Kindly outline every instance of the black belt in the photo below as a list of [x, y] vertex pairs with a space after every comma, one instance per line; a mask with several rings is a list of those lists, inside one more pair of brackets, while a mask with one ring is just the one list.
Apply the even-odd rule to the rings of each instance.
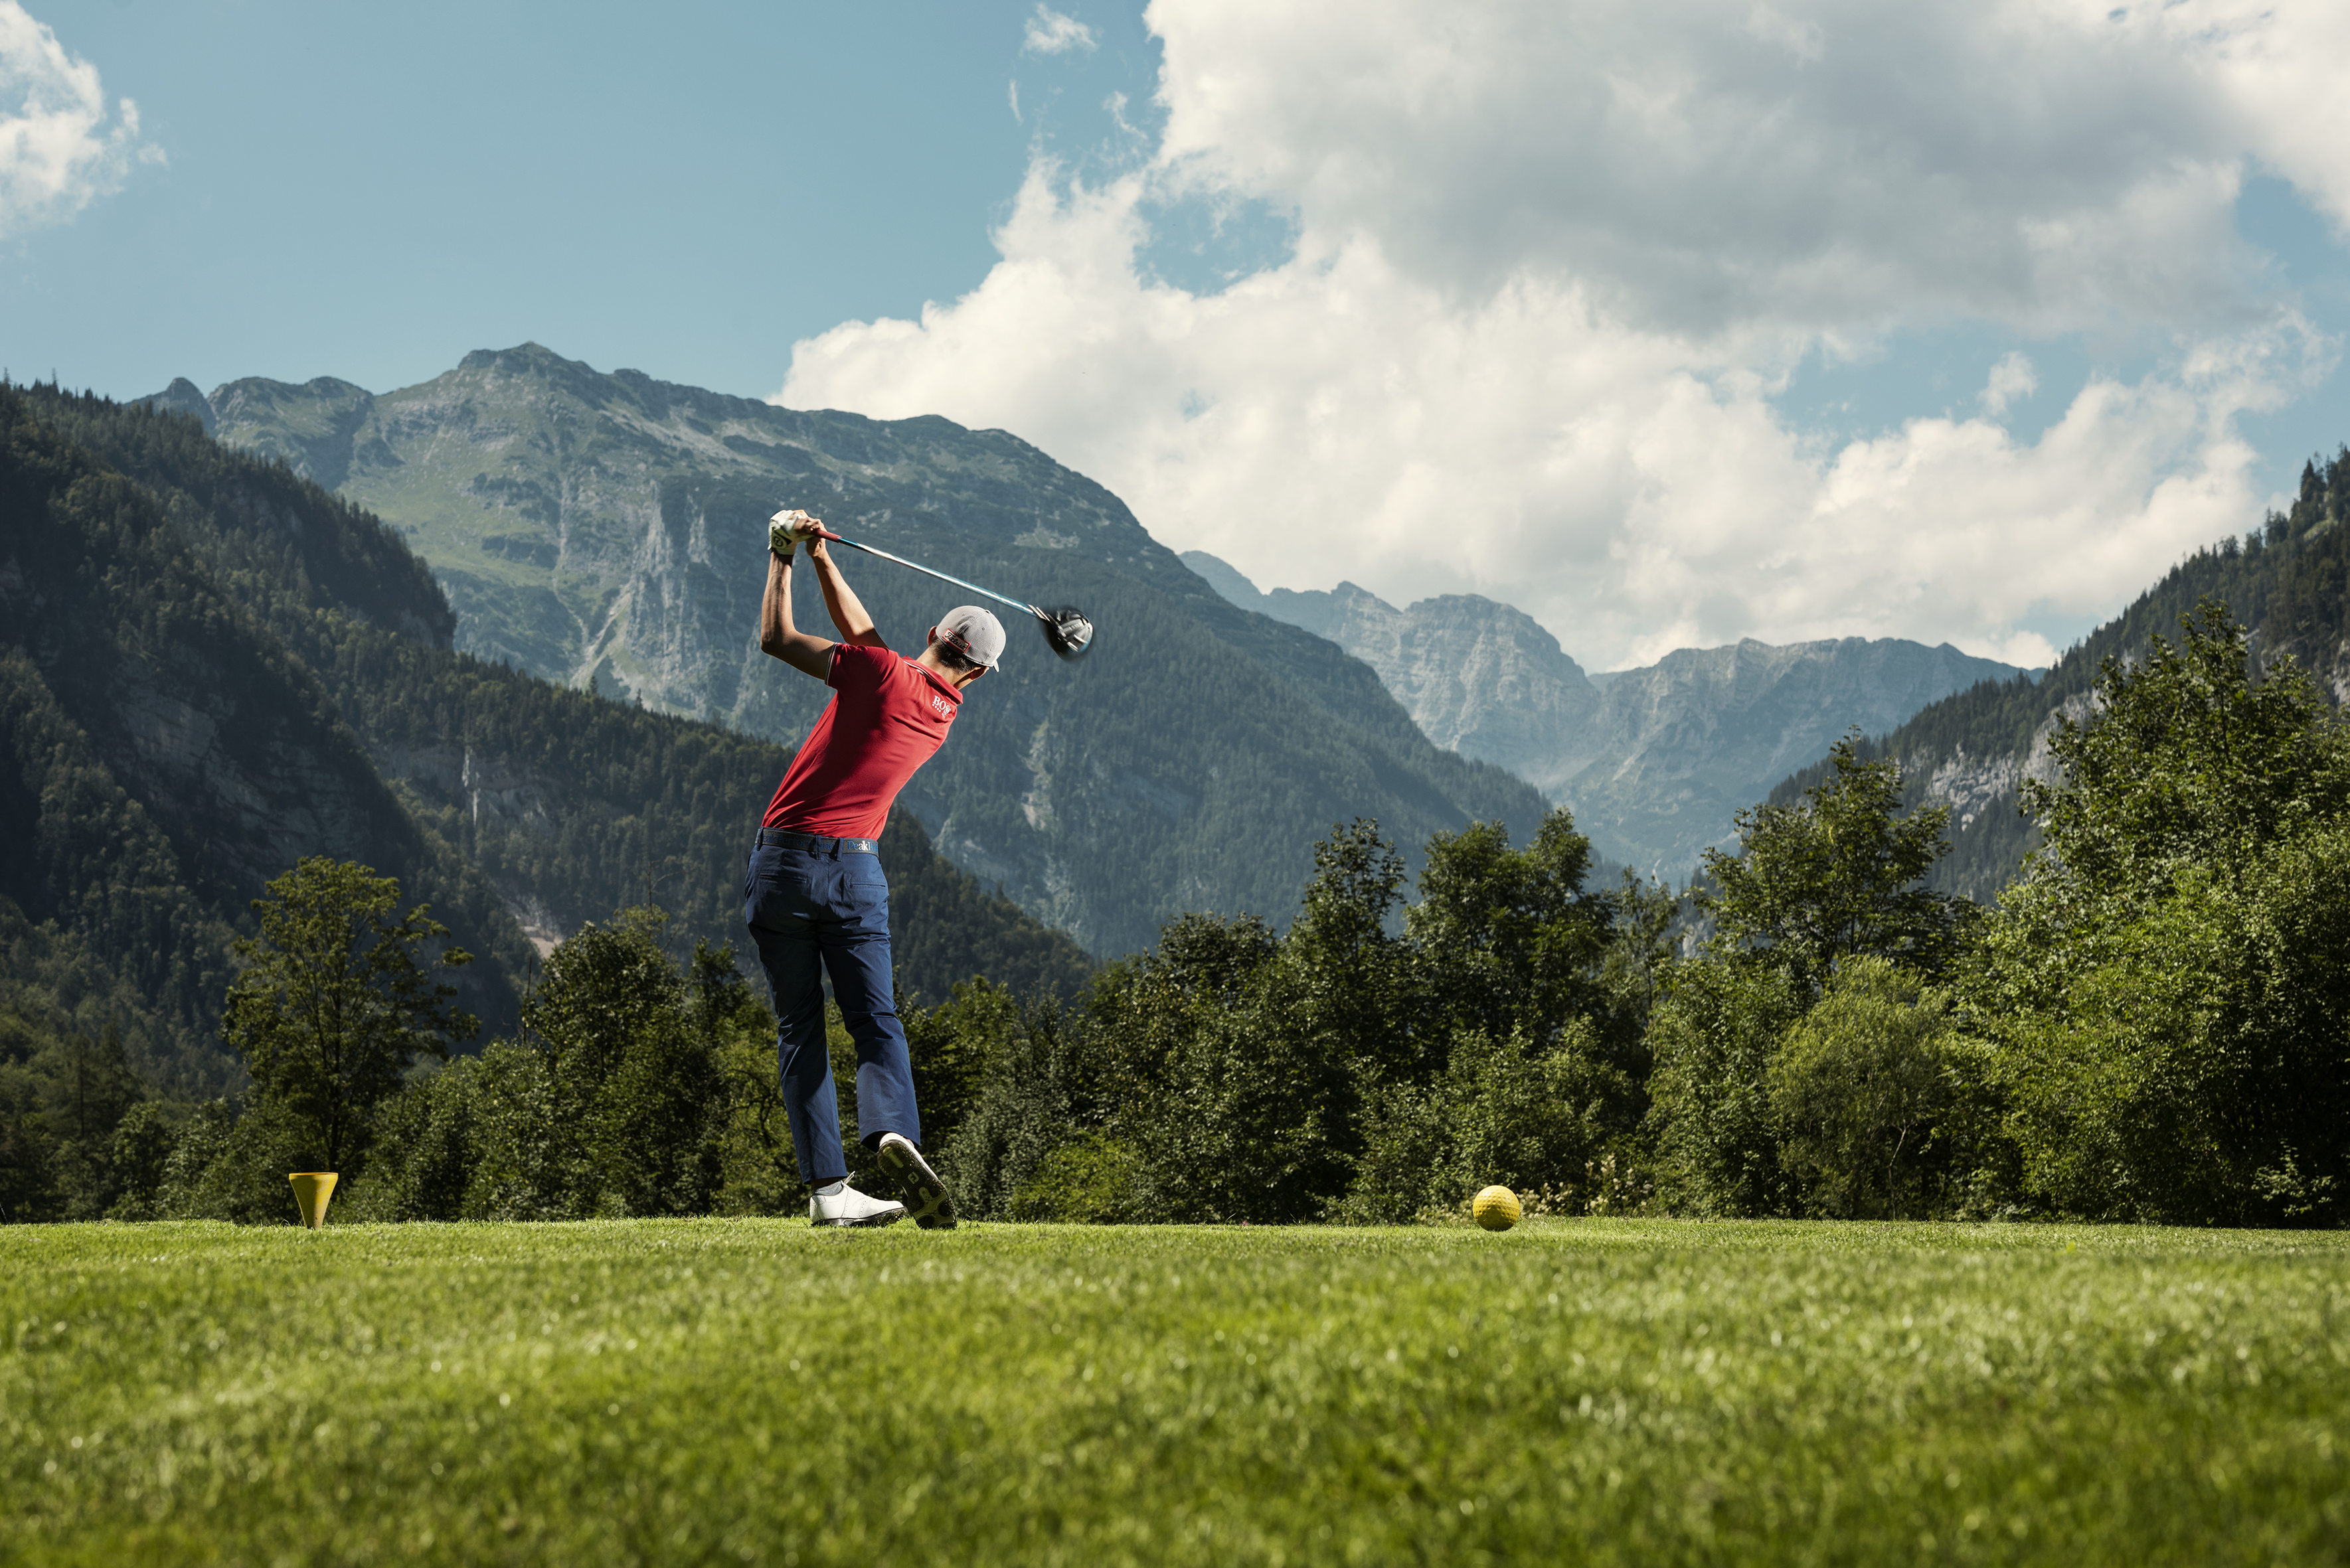
[[763, 827], [757, 832], [756, 842], [759, 846], [787, 848], [820, 854], [878, 854], [878, 840], [861, 838], [825, 837]]

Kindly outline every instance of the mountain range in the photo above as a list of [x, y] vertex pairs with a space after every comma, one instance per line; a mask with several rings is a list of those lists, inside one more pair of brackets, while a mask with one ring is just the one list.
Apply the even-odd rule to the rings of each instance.
[[[917, 777], [905, 804], [948, 858], [1100, 955], [1142, 947], [1172, 915], [1197, 909], [1286, 918], [1310, 864], [1310, 844], [1337, 820], [1373, 815], [1409, 854], [1433, 831], [1494, 817], [1523, 833], [1551, 801], [1569, 806], [1602, 854], [1676, 878], [1732, 834], [1738, 809], [1799, 787], [1835, 738], [1855, 726], [1905, 752], [1918, 800], [1936, 774], [1961, 839], [1945, 880], [1988, 892], [2023, 852], [2012, 792], [2055, 706], [2082, 699], [2088, 677], [2036, 673], [1898, 639], [1683, 649], [1642, 669], [1587, 673], [1529, 616], [1478, 596], [1444, 596], [1399, 608], [1348, 583], [1328, 592], [1260, 591], [1223, 562], [1159, 547], [1113, 494], [1005, 432], [770, 405], [588, 367], [529, 345], [478, 354], [421, 386], [376, 395], [345, 381], [234, 381], [204, 394], [182, 380], [153, 400], [380, 518], [429, 565], [454, 616], [455, 649], [631, 706], [789, 744], [813, 722], [822, 690], [780, 677], [752, 644], [766, 513], [804, 504], [839, 529], [981, 583], [1087, 608], [1102, 630], [1092, 658], [1064, 666], [1018, 628], [1006, 667], [968, 710], [955, 749]], [[958, 595], [913, 575], [859, 560], [851, 574], [883, 628], [905, 646]], [[2291, 552], [2324, 536], [2328, 483], [2324, 469], [2276, 542]], [[2084, 648], [2144, 633], [2145, 603]], [[1918, 736], [1967, 734], [1929, 765]], [[2248, 569], [2215, 547], [2206, 575]]]
[[[454, 612], [456, 649], [557, 682], [791, 745], [807, 732], [827, 693], [760, 654], [754, 640], [770, 512], [804, 505], [838, 530], [975, 582], [1087, 609], [1099, 630], [1085, 661], [1063, 665], [1020, 626], [1003, 666], [964, 706], [951, 748], [916, 776], [902, 800], [950, 858], [1100, 956], [1145, 947], [1166, 920], [1194, 909], [1286, 919], [1312, 867], [1312, 845], [1336, 823], [1371, 816], [1412, 857], [1432, 832], [1486, 818], [1530, 835], [1547, 808], [1541, 793], [1503, 769], [1433, 745], [1368, 668], [1325, 639], [1231, 604], [1147, 534], [1116, 495], [1009, 434], [926, 418], [885, 422], [843, 412], [792, 410], [587, 366], [529, 345], [473, 354], [431, 382], [379, 395], [341, 380], [234, 380], [205, 395], [182, 380], [151, 400], [377, 515], [429, 564]], [[910, 648], [960, 595], [914, 573], [861, 559], [847, 568], [884, 634]], [[759, 803], [730, 802], [731, 826], [747, 836]]]
[[1846, 639], [1774, 646], [1750, 639], [1728, 647], [1679, 650], [1646, 668], [1587, 674], [1531, 616], [1478, 595], [1442, 595], [1399, 609], [1350, 582], [1328, 591], [1259, 590], [1233, 566], [1201, 551], [1181, 558], [1228, 600], [1326, 637], [1369, 664], [1427, 734], [1442, 747], [1505, 767], [1569, 809], [1602, 854], [1672, 879], [1688, 876], [1704, 849], [1735, 841], [1734, 814], [1762, 799], [1790, 773], [1819, 758], [1851, 726], [1879, 734], [1952, 692], [2020, 677], [2015, 667], [1910, 640]]

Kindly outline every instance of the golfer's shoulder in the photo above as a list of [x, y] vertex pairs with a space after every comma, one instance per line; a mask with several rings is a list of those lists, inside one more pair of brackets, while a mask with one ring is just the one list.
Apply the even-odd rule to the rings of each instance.
[[902, 679], [903, 669], [910, 661], [885, 646], [842, 642], [834, 646], [832, 681], [836, 687], [847, 684], [876, 686], [895, 679]]

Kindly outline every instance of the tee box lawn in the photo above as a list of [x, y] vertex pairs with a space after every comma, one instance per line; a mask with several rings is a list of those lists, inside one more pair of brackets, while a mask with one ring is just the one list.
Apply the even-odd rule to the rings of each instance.
[[2327, 1234], [1699, 1222], [1532, 1220], [1514, 1231], [1013, 1227], [821, 1232], [779, 1220], [244, 1230], [204, 1224], [0, 1229], [0, 1563], [2336, 1563], [2350, 1553], [2350, 1238]]

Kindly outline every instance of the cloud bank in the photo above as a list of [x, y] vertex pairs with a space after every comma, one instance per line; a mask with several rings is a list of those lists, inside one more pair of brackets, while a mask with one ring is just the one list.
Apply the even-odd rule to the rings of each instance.
[[[1008, 428], [1113, 487], [1162, 542], [1221, 554], [1265, 584], [1323, 587], [1343, 576], [1396, 600], [1477, 590], [1525, 607], [1597, 669], [1743, 636], [1901, 635], [2031, 662], [2052, 651], [2028, 622], [2106, 614], [2186, 549], [2255, 523], [2262, 504], [2236, 416], [2293, 398], [2331, 370], [2334, 348], [2270, 288], [2232, 214], [2248, 167], [2279, 171], [2338, 223], [2350, 219], [2349, 119], [2322, 63], [2350, 58], [2350, 25], [2324, 6], [1787, 4], [1418, 6], [1389, 0], [1267, 6], [1233, 0], [1156, 0], [1147, 19], [1164, 45], [1158, 144], [1124, 175], [1089, 185], [1040, 156], [995, 239], [1003, 259], [972, 294], [909, 320], [849, 323], [798, 346], [778, 400]], [[1946, 413], [1841, 444], [1808, 433], [1773, 400], [1807, 358], [1863, 355], [1898, 333], [1960, 324], [2011, 336], [2158, 344], [2148, 372], [2089, 378], [2057, 420], [2026, 441], [2001, 422], [2041, 381], [2025, 352], [1991, 356]], [[1152, 215], [1172, 202], [1263, 202], [1295, 215], [1295, 253], [1210, 295], [1154, 281]]]
[[161, 151], [140, 142], [138, 109], [129, 98], [109, 107], [94, 66], [68, 56], [49, 27], [32, 17], [16, 0], [0, 0], [0, 238], [13, 238], [38, 228], [68, 220], [94, 201], [119, 189], [134, 163], [161, 161]]

